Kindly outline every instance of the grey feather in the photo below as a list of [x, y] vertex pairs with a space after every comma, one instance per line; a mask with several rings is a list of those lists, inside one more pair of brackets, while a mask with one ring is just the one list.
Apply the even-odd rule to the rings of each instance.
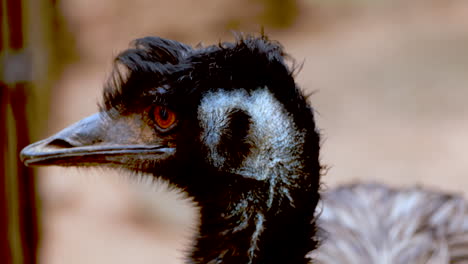
[[387, 186], [376, 184], [355, 184], [341, 187], [324, 193], [321, 203], [322, 211], [319, 212], [318, 225], [320, 230], [318, 234], [321, 240], [321, 246], [309, 254], [314, 263], [321, 264], [335, 263], [346, 264], [407, 264], [468, 264], [468, 202], [460, 195], [448, 194], [416, 187], [405, 189], [394, 189]]

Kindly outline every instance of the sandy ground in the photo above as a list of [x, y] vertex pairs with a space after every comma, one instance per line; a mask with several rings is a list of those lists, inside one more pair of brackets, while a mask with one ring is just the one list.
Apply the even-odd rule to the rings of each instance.
[[[447, 191], [468, 194], [468, 4], [463, 1], [446, 1], [442, 4], [425, 5], [420, 0], [408, 6], [401, 4], [365, 7], [337, 16], [335, 12], [313, 8], [309, 2], [301, 2], [301, 14], [296, 24], [288, 30], [271, 30], [271, 37], [282, 42], [289, 53], [304, 65], [296, 81], [307, 91], [316, 91], [310, 100], [317, 112], [317, 122], [323, 134], [322, 162], [330, 168], [323, 180], [325, 186], [332, 187], [344, 182], [363, 181], [377, 181], [399, 186], [418, 184]], [[182, 263], [184, 253], [196, 228], [196, 210], [181, 193], [167, 191], [163, 184], [148, 185], [144, 179], [135, 180], [121, 172], [54, 168], [40, 170], [40, 192], [44, 207], [42, 223], [44, 227], [40, 263]], [[97, 110], [96, 101], [100, 99], [101, 86], [110, 70], [112, 57], [120, 50], [126, 48], [130, 40], [145, 35], [158, 35], [183, 41], [194, 45], [201, 41], [208, 45], [222, 39], [232, 39], [221, 25], [231, 17], [245, 16], [248, 22], [255, 14], [255, 5], [246, 11], [230, 1], [180, 1], [162, 2], [137, 0], [130, 6], [102, 1], [68, 1], [62, 1], [62, 7], [69, 20], [70, 28], [76, 36], [81, 60], [68, 66], [56, 85], [50, 113], [49, 130], [44, 135], [51, 134]], [[181, 20], [179, 15], [181, 6], [192, 11]]]

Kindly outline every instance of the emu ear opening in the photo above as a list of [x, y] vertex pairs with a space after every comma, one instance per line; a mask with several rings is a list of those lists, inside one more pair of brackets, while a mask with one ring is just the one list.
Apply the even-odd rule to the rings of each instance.
[[121, 122], [108, 118], [104, 118], [99, 112], [86, 118], [66, 128], [53, 136], [25, 147], [20, 154], [21, 159], [26, 166], [37, 165], [82, 166], [103, 165], [110, 165], [115, 164], [126, 165], [132, 161], [152, 159], [164, 159], [173, 154], [175, 150], [164, 145], [158, 144], [140, 144], [134, 139], [139, 136], [141, 131], [136, 131], [134, 126], [127, 122]]
[[228, 124], [222, 131], [219, 143], [217, 147], [217, 151], [224, 154], [225, 162], [224, 166], [232, 168], [236, 168], [241, 165], [246, 156], [250, 153], [251, 144], [248, 140], [248, 135], [251, 123], [251, 118], [245, 111], [238, 109], [233, 109], [228, 115], [227, 120], [229, 120]]

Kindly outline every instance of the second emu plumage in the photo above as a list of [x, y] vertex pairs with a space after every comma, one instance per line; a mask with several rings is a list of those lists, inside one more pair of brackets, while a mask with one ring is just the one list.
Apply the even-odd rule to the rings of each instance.
[[100, 112], [87, 118], [47, 139], [29, 146], [22, 151], [22, 158], [26, 165], [98, 166], [115, 166], [164, 178], [184, 190], [199, 204], [201, 212], [201, 224], [194, 248], [189, 255], [189, 263], [307, 263], [306, 254], [316, 247], [314, 213], [319, 197], [320, 166], [319, 161], [319, 137], [315, 127], [313, 112], [294, 80], [292, 71], [284, 62], [285, 55], [280, 45], [263, 36], [239, 38], [236, 42], [194, 49], [182, 43], [155, 37], [148, 37], [136, 40], [133, 47], [118, 55], [113, 76], [105, 88]]

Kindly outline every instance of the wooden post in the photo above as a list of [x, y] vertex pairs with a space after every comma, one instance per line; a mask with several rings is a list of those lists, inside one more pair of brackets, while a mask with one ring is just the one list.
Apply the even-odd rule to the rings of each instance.
[[0, 47], [0, 136], [2, 153], [0, 162], [0, 258], [2, 263], [21, 264], [34, 264], [37, 260], [38, 228], [36, 189], [35, 178], [32, 171], [21, 164], [19, 160], [19, 151], [25, 146], [30, 143], [26, 107], [28, 89], [32, 88], [31, 77], [31, 59], [25, 44], [24, 8], [25, 2], [17, 0], [2, 0], [0, 9], [1, 25], [0, 34], [1, 38]]

